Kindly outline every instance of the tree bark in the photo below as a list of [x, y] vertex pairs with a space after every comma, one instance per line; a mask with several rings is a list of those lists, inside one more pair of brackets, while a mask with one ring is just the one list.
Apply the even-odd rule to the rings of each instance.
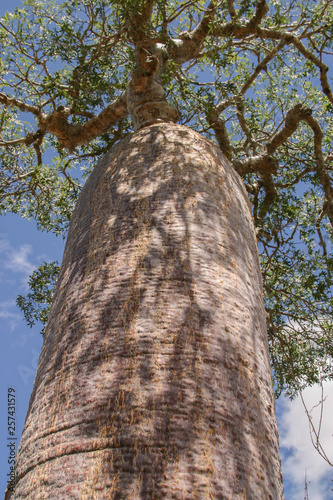
[[215, 145], [192, 130], [173, 124], [159, 124], [147, 127], [121, 141], [99, 162], [83, 189], [72, 219], [58, 283], [17, 458], [18, 483], [11, 499], [202, 499], [283, 499], [283, 493], [277, 432], [257, 247], [247, 195], [240, 178]]

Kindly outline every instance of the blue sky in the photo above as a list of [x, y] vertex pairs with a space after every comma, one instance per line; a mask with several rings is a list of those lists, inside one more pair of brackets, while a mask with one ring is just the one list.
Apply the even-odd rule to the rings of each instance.
[[[23, 315], [14, 303], [18, 294], [24, 294], [28, 291], [27, 282], [32, 270], [44, 261], [61, 260], [65, 241], [53, 235], [37, 231], [35, 222], [22, 219], [17, 215], [0, 216], [0, 328], [1, 350], [0, 377], [0, 445], [1, 495], [5, 488], [9, 471], [8, 458], [9, 450], [7, 446], [7, 389], [14, 386], [16, 395], [16, 435], [18, 444], [23, 425], [42, 343], [39, 325], [31, 329], [25, 324]], [[309, 500], [327, 500], [333, 497], [332, 489], [333, 470], [315, 451], [311, 442], [308, 421], [302, 403], [299, 398], [292, 402], [282, 398], [277, 402], [277, 410], [285, 488], [285, 500], [298, 500], [304, 498], [304, 479], [306, 471], [308, 482]], [[333, 462], [333, 383], [324, 386], [325, 403], [321, 429], [321, 442], [329, 458]], [[309, 410], [319, 402], [321, 395], [320, 388], [316, 387], [306, 391], [304, 397]], [[0, 7], [0, 15], [19, 4], [18, 0], [2, 0]], [[311, 412], [316, 426], [319, 419], [319, 406]]]
[[5, 488], [9, 471], [8, 457], [7, 402], [7, 391], [9, 387], [15, 388], [16, 400], [16, 429], [17, 445], [21, 435], [42, 343], [42, 337], [39, 333], [41, 329], [39, 326], [30, 328], [25, 323], [23, 315], [16, 305], [15, 300], [18, 294], [24, 294], [28, 291], [27, 280], [33, 269], [44, 261], [61, 260], [64, 246], [63, 240], [53, 235], [37, 231], [35, 223], [21, 218], [15, 215], [10, 214], [6, 216], [0, 216], [0, 337], [1, 341], [0, 374], [0, 461], [1, 479], [0, 490], [2, 495]]

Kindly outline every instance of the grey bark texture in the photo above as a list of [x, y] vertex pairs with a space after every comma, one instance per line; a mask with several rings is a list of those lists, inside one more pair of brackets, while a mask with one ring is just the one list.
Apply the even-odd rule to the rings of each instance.
[[59, 280], [42, 350], [18, 455], [18, 484], [10, 499], [142, 499], [214, 499], [281, 500], [283, 495], [278, 441], [257, 247], [248, 200], [240, 178], [215, 145], [192, 130], [178, 125], [164, 123], [147, 127], [121, 141], [99, 162], [82, 191], [71, 223]]

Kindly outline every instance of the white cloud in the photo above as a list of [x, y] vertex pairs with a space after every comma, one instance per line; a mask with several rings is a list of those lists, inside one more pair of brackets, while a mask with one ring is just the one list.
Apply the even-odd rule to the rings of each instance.
[[[326, 500], [333, 497], [331, 490], [333, 475], [332, 468], [319, 454], [315, 449], [311, 441], [309, 423], [301, 400], [299, 397], [292, 401], [286, 399], [278, 403], [278, 410], [283, 410], [278, 420], [279, 426], [280, 440], [286, 495], [286, 500], [298, 500], [304, 498], [304, 480], [307, 473], [309, 500]], [[329, 459], [333, 461], [333, 382], [326, 382], [324, 386], [324, 397], [322, 421], [320, 436], [320, 442]], [[311, 414], [315, 428], [318, 429], [321, 405], [317, 405], [321, 399], [321, 389], [318, 385], [305, 390], [303, 396], [308, 410], [312, 409]]]

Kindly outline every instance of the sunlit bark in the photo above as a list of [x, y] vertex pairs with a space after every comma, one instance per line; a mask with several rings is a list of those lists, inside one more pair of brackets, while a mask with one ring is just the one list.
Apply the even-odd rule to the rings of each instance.
[[283, 499], [283, 493], [260, 273], [252, 220], [246, 193], [240, 179], [216, 146], [192, 130], [173, 124], [158, 124], [147, 127], [123, 140], [99, 162], [83, 190], [72, 219], [59, 280], [41, 355], [18, 455], [18, 483], [11, 499], [206, 499]]

